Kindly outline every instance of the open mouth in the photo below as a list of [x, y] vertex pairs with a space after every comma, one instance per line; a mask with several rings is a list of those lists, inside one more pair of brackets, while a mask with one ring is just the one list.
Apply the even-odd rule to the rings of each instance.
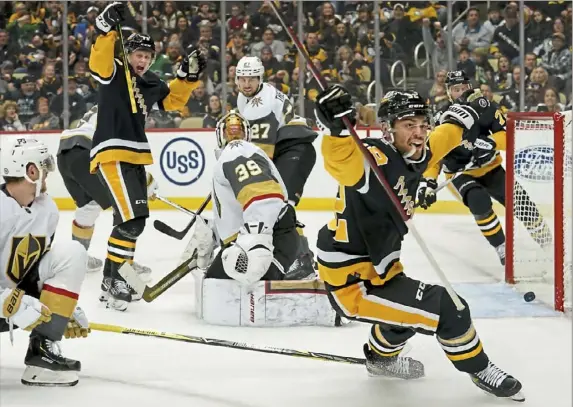
[[145, 71], [145, 67], [137, 66], [135, 69], [137, 73], [137, 74], [142, 75]]
[[410, 146], [416, 148], [418, 150], [422, 148], [424, 143], [422, 142], [424, 141], [414, 141], [410, 143]]

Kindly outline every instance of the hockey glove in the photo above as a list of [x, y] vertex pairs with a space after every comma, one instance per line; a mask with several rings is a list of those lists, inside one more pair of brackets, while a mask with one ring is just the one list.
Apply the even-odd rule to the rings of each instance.
[[427, 210], [431, 205], [435, 203], [437, 199], [436, 190], [438, 186], [437, 181], [431, 178], [423, 178], [420, 183], [418, 188], [417, 195], [417, 206]]
[[478, 113], [471, 106], [467, 105], [453, 104], [440, 116], [440, 124], [449, 123], [457, 125], [461, 127], [466, 130], [470, 130], [479, 118]]
[[473, 162], [476, 167], [481, 167], [489, 163], [495, 154], [496, 149], [497, 145], [494, 139], [488, 136], [487, 139], [477, 139], [473, 142], [472, 159]]
[[185, 79], [190, 82], [196, 82], [206, 66], [206, 59], [198, 49], [192, 46], [188, 55], [184, 58], [179, 67], [177, 71], [177, 77], [180, 79]]
[[85, 313], [80, 307], [76, 307], [71, 317], [68, 322], [64, 336], [66, 339], [81, 338], [86, 338], [91, 331], [89, 327], [89, 322]]
[[148, 199], [152, 201], [156, 199], [156, 195], [157, 195], [159, 191], [157, 182], [154, 178], [152, 174], [150, 172], [146, 172], [146, 176], [147, 192]]
[[12, 289], [6, 288], [0, 295], [0, 301], [2, 304], [2, 317], [11, 320], [13, 324], [25, 330], [30, 331], [42, 323], [51, 321], [51, 311], [37, 299], [31, 296], [25, 294], [24, 290], [18, 289]]
[[190, 270], [191, 269], [198, 267], [202, 269], [206, 269], [212, 264], [213, 254], [216, 244], [213, 232], [211, 228], [203, 217], [196, 215], [195, 223], [192, 237], [186, 247], [184, 252], [181, 257], [181, 263], [185, 262], [192, 256], [196, 255], [198, 259], [192, 261], [189, 265]]
[[110, 4], [96, 17], [95, 22], [96, 29], [101, 33], [106, 34], [120, 24], [125, 20], [125, 5], [120, 2], [114, 2]]
[[350, 135], [343, 122], [343, 118], [347, 117], [353, 127], [356, 122], [356, 111], [351, 100], [351, 96], [345, 88], [339, 85], [334, 85], [329, 87], [318, 95], [316, 99], [316, 103], [315, 114], [317, 122], [317, 126], [325, 133], [334, 136], [340, 136], [344, 137]]
[[225, 273], [233, 279], [244, 285], [249, 285], [259, 281], [267, 272], [273, 261], [274, 256], [274, 252], [272, 229], [267, 227], [261, 222], [258, 223], [249, 223], [243, 225], [235, 242], [222, 252], [222, 261]]

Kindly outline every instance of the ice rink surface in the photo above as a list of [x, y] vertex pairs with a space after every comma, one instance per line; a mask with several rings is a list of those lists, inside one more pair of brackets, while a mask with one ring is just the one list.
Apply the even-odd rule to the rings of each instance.
[[[466, 375], [456, 371], [432, 337], [417, 335], [409, 342], [414, 346], [409, 355], [422, 361], [426, 368], [426, 377], [416, 381], [387, 380], [368, 378], [364, 367], [265, 354], [150, 338], [93, 331], [88, 339], [62, 341], [64, 355], [82, 361], [80, 383], [72, 388], [32, 388], [21, 385], [20, 381], [27, 344], [27, 333], [18, 331], [12, 347], [7, 334], [0, 336], [0, 407], [150, 406], [237, 407], [293, 407], [297, 406], [336, 407], [420, 407], [479, 407], [511, 405], [516, 402], [495, 399], [478, 390]], [[511, 302], [512, 318], [488, 305], [501, 301], [478, 287], [494, 287], [502, 279], [503, 270], [494, 251], [480, 234], [471, 217], [462, 215], [416, 215], [416, 224], [452, 283], [466, 296], [476, 318], [474, 322], [486, 351], [494, 363], [522, 381], [527, 399], [524, 405], [531, 407], [572, 407], [572, 354], [571, 319], [563, 316], [554, 316], [549, 307], [539, 303]], [[193, 316], [193, 281], [190, 275], [152, 303], [136, 302], [124, 313], [108, 310], [97, 300], [101, 275], [90, 274], [83, 285], [80, 302], [90, 321], [141, 329], [148, 329], [274, 346], [362, 357], [362, 345], [367, 339], [369, 325], [355, 323], [339, 328], [302, 327], [286, 328], [236, 328], [207, 326]], [[153, 230], [152, 221], [159, 218], [180, 229], [188, 222], [188, 217], [175, 211], [157, 211], [152, 213], [146, 230], [138, 242], [136, 260], [153, 268], [154, 282], [176, 266], [185, 244]], [[438, 281], [414, 240], [408, 236], [402, 251], [402, 259], [408, 275], [431, 282]], [[105, 258], [107, 238], [111, 229], [111, 212], [105, 212], [98, 221], [90, 253]], [[300, 212], [299, 217], [306, 226], [305, 232], [313, 248], [318, 229], [332, 217], [326, 212]], [[62, 212], [57, 238], [70, 238], [72, 212]], [[501, 302], [510, 297], [505, 293]], [[533, 317], [527, 315], [550, 315]]]

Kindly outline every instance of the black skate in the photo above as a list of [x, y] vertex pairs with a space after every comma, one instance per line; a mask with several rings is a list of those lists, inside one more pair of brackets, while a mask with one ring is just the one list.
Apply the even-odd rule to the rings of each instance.
[[525, 396], [521, 393], [522, 385], [518, 380], [504, 372], [491, 362], [489, 362], [487, 367], [481, 371], [470, 375], [474, 384], [487, 393], [500, 398], [509, 398], [515, 401], [521, 402], [525, 401]]
[[498, 255], [500, 262], [502, 266], [505, 266], [505, 259], [506, 255], [505, 254], [506, 250], [506, 246], [505, 243], [502, 243], [502, 244], [496, 247], [495, 248], [496, 251]]
[[416, 379], [424, 377], [424, 366], [421, 362], [409, 357], [402, 357], [398, 356], [388, 357], [382, 357], [371, 350], [368, 344], [364, 344], [364, 353], [366, 357], [366, 368], [370, 376], [406, 379]]
[[21, 381], [24, 385], [35, 386], [75, 386], [78, 382], [78, 378], [77, 374], [81, 369], [81, 362], [63, 357], [58, 342], [52, 341], [40, 334], [36, 333], [31, 333], [28, 350], [25, 359], [26, 369], [22, 377]]
[[129, 287], [126, 282], [120, 279], [111, 279], [111, 286], [108, 292], [109, 296], [107, 300], [107, 308], [111, 308], [120, 311], [125, 311], [132, 300], [132, 296]]

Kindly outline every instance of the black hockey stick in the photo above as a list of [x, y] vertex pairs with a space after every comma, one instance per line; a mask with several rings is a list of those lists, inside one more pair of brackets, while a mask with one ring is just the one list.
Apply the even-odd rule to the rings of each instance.
[[[165, 223], [159, 220], [154, 221], [154, 228], [162, 233], [174, 238], [178, 240], [182, 240], [190, 230], [194, 224], [196, 219], [196, 215], [200, 215], [210, 202], [211, 198], [211, 193], [210, 193], [194, 214], [195, 215], [184, 229], [180, 231], [174, 229]], [[185, 213], [192, 212], [183, 208]]]
[[[424, 253], [455, 305], [458, 311], [463, 311], [465, 307], [452, 287], [447, 278], [422, 238], [414, 223], [410, 220], [410, 216], [406, 212], [397, 194], [395, 194], [394, 189], [389, 183], [382, 171], [378, 166], [376, 160], [361, 140], [348, 117], [343, 117], [342, 120], [361, 153], [368, 163], [369, 167], [376, 177], [396, 210]], [[274, 1], [265, 1], [273, 10], [278, 20], [293, 42], [300, 54], [304, 59], [307, 66], [311, 71], [313, 76], [317, 81], [322, 90], [326, 89], [327, 85], [323, 77], [311, 60], [310, 56], [292, 28], [286, 22], [283, 16]]]
[[366, 363], [365, 359], [331, 354], [290, 349], [261, 346], [239, 342], [186, 335], [149, 330], [132, 329], [119, 326], [94, 323], [90, 323], [90, 329], [98, 331], [109, 332], [140, 336], [153, 337], [213, 346], [230, 348], [265, 353], [298, 357], [317, 360], [359, 365], [363, 365]]

